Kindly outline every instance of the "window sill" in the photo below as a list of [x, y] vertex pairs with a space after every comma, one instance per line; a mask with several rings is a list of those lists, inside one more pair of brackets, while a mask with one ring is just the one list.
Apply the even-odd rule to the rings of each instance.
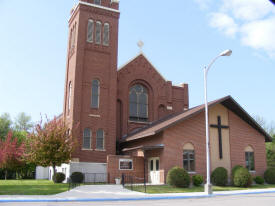
[[103, 152], [107, 152], [106, 151], [105, 149], [95, 149], [95, 151]]
[[85, 151], [95, 151], [92, 149], [85, 149], [83, 148], [80, 150]]
[[120, 169], [119, 167], [119, 170], [124, 171], [132, 171], [133, 169], [134, 168], [130, 169]]
[[193, 171], [189, 171], [188, 174], [197, 174], [197, 172]]
[[256, 171], [254, 170], [252, 170], [248, 172], [252, 173], [256, 173]]
[[133, 123], [142, 124], [151, 124], [151, 122], [144, 122], [140, 121], [128, 120], [129, 123]]

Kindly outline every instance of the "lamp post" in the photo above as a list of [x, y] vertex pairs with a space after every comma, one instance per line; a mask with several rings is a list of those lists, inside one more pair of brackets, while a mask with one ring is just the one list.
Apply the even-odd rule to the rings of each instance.
[[232, 52], [231, 50], [225, 50], [212, 60], [212, 62], [208, 65], [209, 66], [204, 68], [204, 89], [205, 107], [205, 117], [206, 135], [206, 153], [207, 171], [207, 180], [205, 186], [205, 191], [208, 195], [212, 194], [212, 186], [210, 182], [210, 150], [209, 131], [208, 114], [208, 110], [207, 91], [207, 75], [210, 68], [217, 59], [222, 56], [229, 56], [233, 53]]

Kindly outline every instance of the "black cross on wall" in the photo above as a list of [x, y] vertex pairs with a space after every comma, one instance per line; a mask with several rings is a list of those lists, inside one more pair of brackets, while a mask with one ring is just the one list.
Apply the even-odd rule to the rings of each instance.
[[222, 143], [222, 129], [226, 129], [230, 127], [228, 126], [221, 125], [221, 118], [219, 115], [217, 118], [218, 124], [216, 125], [211, 124], [210, 127], [216, 128], [218, 129], [219, 143], [219, 156], [221, 160], [223, 158]]

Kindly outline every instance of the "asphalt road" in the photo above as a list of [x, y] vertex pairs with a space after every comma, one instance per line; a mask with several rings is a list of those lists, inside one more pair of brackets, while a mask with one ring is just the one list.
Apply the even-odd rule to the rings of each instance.
[[0, 203], [0, 206], [9, 206], [13, 205], [20, 206], [37, 206], [35, 205], [44, 206], [84, 206], [88, 205], [105, 206], [117, 205], [124, 206], [122, 205], [141, 206], [164, 206], [169, 205], [176, 206], [180, 206], [184, 205], [189, 206], [204, 206], [208, 205], [215, 206], [275, 206], [275, 194], [274, 193], [270, 194], [264, 194], [248, 195], [226, 196], [222, 196], [209, 198], [191, 199], [166, 200], [161, 200], [139, 201], [129, 201], [123, 202], [125, 201], [117, 202], [72, 202], [64, 203], [66, 202], [54, 203]]

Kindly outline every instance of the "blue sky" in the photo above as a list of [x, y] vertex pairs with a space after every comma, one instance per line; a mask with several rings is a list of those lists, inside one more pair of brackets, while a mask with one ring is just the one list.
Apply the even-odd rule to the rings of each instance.
[[[190, 106], [194, 106], [203, 103], [203, 67], [209, 64], [212, 59], [222, 51], [226, 49], [233, 49], [232, 57], [222, 57], [214, 64], [209, 73], [208, 83], [209, 101], [228, 95], [232, 95], [250, 115], [258, 115], [270, 122], [275, 120], [275, 38], [272, 38], [275, 32], [275, 7], [266, 0], [174, 0], [167, 1], [161, 0], [120, 0], [119, 47], [118, 65], [122, 65], [138, 53], [137, 41], [141, 40], [145, 43], [143, 51], [152, 63], [165, 78], [172, 81], [174, 85], [184, 82], [189, 84]], [[46, 114], [50, 117], [62, 113], [68, 31], [67, 26], [70, 10], [77, 0], [29, 0], [25, 1], [13, 0], [0, 0], [0, 19], [1, 23], [0, 32], [0, 92], [1, 96], [0, 107], [0, 113], [9, 112], [13, 118], [20, 112], [27, 112], [35, 122], [40, 119], [40, 114]]]

